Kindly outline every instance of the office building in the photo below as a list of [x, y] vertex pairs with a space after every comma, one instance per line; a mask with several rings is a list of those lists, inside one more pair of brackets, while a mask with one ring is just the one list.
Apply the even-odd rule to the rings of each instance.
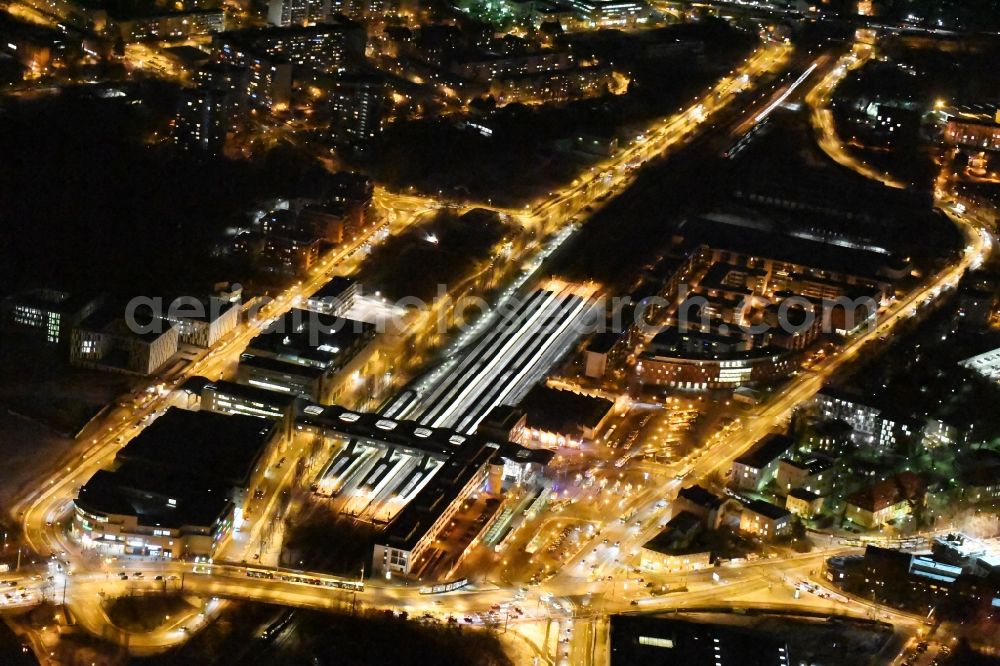
[[566, 4], [574, 9], [579, 19], [586, 25], [591, 28], [633, 27], [648, 22], [652, 12], [651, 7], [642, 0], [566, 0]]
[[356, 279], [343, 276], [335, 276], [321, 288], [306, 299], [306, 306], [309, 310], [333, 317], [342, 317], [355, 305], [355, 301], [361, 294], [361, 284]]
[[306, 310], [294, 309], [253, 339], [241, 357], [236, 380], [243, 384], [294, 395], [302, 395], [321, 403], [331, 402], [336, 398], [343, 383], [338, 375], [349, 364], [362, 354], [375, 337], [375, 326], [369, 323], [345, 319]]
[[992, 615], [1000, 605], [1000, 558], [993, 548], [981, 548], [980, 544], [961, 535], [947, 535], [934, 541], [931, 555], [919, 554], [868, 545], [862, 559], [842, 562], [832, 558], [827, 561], [828, 577], [838, 581], [851, 591], [884, 604], [888, 604], [940, 618], [965, 619]]
[[239, 322], [240, 307], [238, 303], [214, 297], [204, 300], [175, 301], [176, 306], [166, 312], [166, 319], [178, 325], [179, 343], [205, 348], [211, 348], [222, 338], [235, 329]]
[[70, 345], [70, 363], [75, 366], [131, 374], [150, 375], [162, 368], [178, 351], [179, 333], [177, 325], [166, 320], [158, 318], [129, 322], [109, 310], [99, 310], [73, 328]]
[[51, 289], [34, 289], [15, 294], [3, 300], [0, 304], [4, 327], [16, 334], [54, 345], [65, 345], [69, 343], [72, 329], [78, 324], [97, 310], [103, 301], [103, 297], [75, 295], [62, 291]]
[[784, 377], [796, 369], [797, 363], [787, 350], [768, 346], [756, 347], [753, 338], [739, 333], [715, 331], [683, 330], [673, 326], [663, 330], [654, 337], [640, 354], [634, 370], [636, 379], [643, 385], [668, 387], [692, 391], [701, 391], [715, 389], [735, 389], [751, 383], [768, 383]]

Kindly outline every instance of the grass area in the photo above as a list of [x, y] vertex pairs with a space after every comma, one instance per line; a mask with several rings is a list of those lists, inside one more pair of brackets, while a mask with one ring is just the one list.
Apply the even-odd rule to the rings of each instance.
[[137, 633], [146, 633], [151, 632], [196, 609], [197, 608], [183, 597], [171, 595], [167, 596], [156, 595], [154, 596], [127, 596], [110, 599], [102, 602], [102, 606], [113, 624], [124, 630]]

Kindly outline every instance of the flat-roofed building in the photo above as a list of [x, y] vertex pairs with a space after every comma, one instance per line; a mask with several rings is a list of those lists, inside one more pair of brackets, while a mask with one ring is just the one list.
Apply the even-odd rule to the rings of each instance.
[[624, 334], [608, 331], [595, 334], [586, 345], [584, 352], [585, 372], [586, 376], [594, 378], [601, 378], [605, 376], [608, 370], [609, 366], [614, 367], [621, 359], [627, 347]]
[[370, 323], [350, 320], [307, 310], [293, 309], [264, 332], [255, 337], [242, 355], [237, 375], [239, 382], [267, 389], [308, 396], [319, 403], [331, 400], [336, 375], [348, 364], [365, 350], [375, 337], [376, 327]]
[[268, 4], [267, 20], [270, 25], [283, 27], [302, 26], [329, 18], [331, 11], [331, 0], [270, 0]]
[[78, 492], [71, 530], [84, 547], [113, 555], [128, 555], [182, 559], [210, 560], [233, 530], [240, 528], [247, 505], [261, 484], [264, 473], [281, 447], [282, 438], [277, 423], [240, 414], [231, 416], [172, 408], [137, 435], [117, 455], [113, 467], [98, 471]]
[[924, 424], [905, 414], [900, 414], [888, 409], [871, 404], [871, 399], [853, 394], [834, 387], [825, 387], [813, 397], [812, 406], [824, 419], [845, 421], [854, 429], [853, 440], [859, 447], [881, 453], [891, 452], [905, 446], [910, 440], [922, 442]]
[[124, 42], [138, 42], [150, 40], [165, 40], [219, 33], [225, 30], [225, 12], [220, 9], [197, 9], [188, 11], [179, 11], [145, 16], [109, 17], [109, 25], [115, 25]]
[[610, 616], [610, 666], [653, 666], [682, 664], [686, 666], [789, 666], [795, 662], [790, 658], [788, 643], [770, 634], [741, 627], [728, 623], [710, 624], [662, 617], [658, 615], [630, 613]]
[[205, 348], [213, 347], [220, 339], [235, 329], [239, 322], [240, 304], [225, 299], [213, 297], [206, 299], [182, 298], [176, 299], [166, 306], [166, 310], [162, 315], [165, 319], [177, 325], [179, 343]]
[[377, 151], [380, 143], [385, 122], [384, 115], [388, 98], [388, 87], [384, 77], [369, 75], [342, 74], [332, 81], [330, 93], [331, 116], [330, 137], [336, 148], [350, 151], [358, 157], [369, 157]]
[[572, 7], [576, 12], [581, 21], [592, 28], [628, 27], [647, 22], [652, 14], [652, 10], [649, 4], [640, 0], [567, 0], [566, 4]]
[[193, 377], [185, 382], [182, 389], [192, 394], [195, 399], [192, 404], [202, 410], [228, 415], [238, 414], [280, 421], [282, 434], [287, 438], [291, 438], [298, 410], [306, 403], [297, 395], [264, 389], [255, 386], [222, 380], [210, 381], [203, 377]]
[[181, 150], [200, 152], [212, 155], [221, 155], [224, 149], [231, 113], [230, 107], [232, 96], [227, 91], [204, 88], [196, 88], [182, 90], [170, 131], [174, 144]]
[[490, 81], [489, 93], [500, 106], [515, 103], [547, 103], [577, 99], [584, 99], [599, 96], [607, 93], [614, 80], [614, 74], [611, 67], [604, 65], [576, 66], [565, 69], [498, 76]]
[[291, 363], [277, 359], [245, 354], [241, 356], [237, 372], [238, 383], [271, 391], [305, 397], [320, 402], [324, 391], [325, 371], [321, 368]]
[[532, 388], [517, 406], [526, 415], [525, 436], [528, 443], [545, 448], [576, 446], [596, 438], [614, 411], [615, 403], [609, 399], [550, 387], [540, 384]]
[[634, 370], [636, 379], [643, 385], [662, 386], [684, 390], [699, 391], [715, 389], [735, 389], [750, 383], [767, 383], [788, 375], [798, 365], [787, 350], [771, 346], [755, 347], [752, 337], [740, 333], [693, 330], [682, 331], [675, 326], [663, 330], [652, 339], [646, 349], [640, 354]]
[[72, 365], [115, 372], [150, 375], [162, 368], [177, 352], [179, 339], [177, 325], [164, 319], [156, 318], [129, 323], [110, 310], [99, 310], [73, 328], [70, 346], [70, 361]]
[[1000, 151], [1000, 110], [995, 106], [976, 105], [967, 107], [960, 107], [944, 110], [943, 113], [947, 118], [944, 128], [943, 137], [946, 144], [971, 150], [996, 152]]
[[964, 360], [959, 363], [960, 366], [971, 370], [985, 378], [996, 383], [1000, 383], [1000, 348], [997, 348]]
[[308, 309], [327, 315], [339, 317], [351, 310], [355, 301], [361, 294], [361, 283], [353, 278], [342, 276], [335, 276], [321, 288], [306, 299], [306, 305]]
[[103, 297], [75, 295], [55, 289], [32, 289], [15, 294], [6, 298], [0, 303], [4, 327], [11, 331], [55, 345], [65, 345], [69, 343], [72, 328], [95, 312], [103, 301]]
[[252, 28], [227, 32], [215, 36], [214, 48], [223, 61], [252, 67], [255, 59], [263, 58], [285, 62], [295, 66], [327, 71], [344, 71], [363, 63], [367, 39], [364, 28], [359, 24], [348, 19], [332, 18], [324, 22], [306, 26]]

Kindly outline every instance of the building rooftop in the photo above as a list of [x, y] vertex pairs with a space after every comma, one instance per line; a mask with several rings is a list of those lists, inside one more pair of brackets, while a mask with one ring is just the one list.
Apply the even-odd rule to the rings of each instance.
[[360, 24], [343, 16], [335, 16], [324, 22], [310, 25], [272, 26], [256, 27], [226, 31], [218, 34], [218, 38], [246, 45], [255, 45], [261, 42], [289, 39], [297, 37], [321, 35], [333, 30], [343, 30], [349, 28], [361, 29]]
[[680, 554], [684, 552], [688, 552], [687, 547], [690, 543], [691, 537], [702, 529], [702, 520], [694, 514], [687, 511], [681, 511], [668, 522], [666, 528], [655, 537], [644, 544], [642, 548], [665, 554]]
[[247, 354], [255, 356], [268, 356], [299, 365], [305, 365], [326, 369], [344, 364], [349, 357], [344, 356], [357, 351], [356, 345], [364, 339], [374, 337], [376, 325], [366, 322], [356, 321], [303, 309], [294, 309], [254, 338], [247, 347]]
[[480, 435], [463, 435], [452, 429], [425, 426], [415, 421], [389, 418], [379, 414], [355, 411], [336, 405], [327, 406], [309, 405], [302, 410], [298, 420], [302, 424], [324, 429], [346, 439], [360, 439], [419, 450], [446, 459], [445, 464], [395, 518], [381, 537], [381, 542], [398, 548], [411, 549], [480, 469], [491, 460], [507, 460], [521, 464], [548, 465], [554, 456], [553, 451], [526, 448], [510, 441], [496, 441]]
[[790, 450], [793, 444], [793, 440], [788, 435], [773, 433], [763, 438], [746, 453], [737, 458], [734, 462], [756, 469], [760, 469], [766, 466]]
[[706, 624], [650, 615], [623, 614], [611, 616], [610, 644], [612, 666], [638, 665], [655, 666], [674, 664], [717, 666], [784, 666], [789, 663], [786, 643], [773, 637], [769, 634], [727, 624]]
[[244, 353], [240, 359], [240, 365], [276, 372], [281, 372], [293, 375], [314, 379], [322, 377], [325, 373], [324, 368], [312, 366], [303, 365], [279, 359], [254, 355], [251, 353]]
[[164, 49], [165, 52], [188, 68], [194, 68], [208, 63], [212, 58], [211, 54], [194, 46], [184, 45], [169, 47]]
[[566, 390], [555, 389], [539, 384], [532, 388], [518, 405], [526, 414], [527, 427], [547, 432], [570, 434], [576, 434], [584, 430], [595, 429], [613, 409], [614, 402], [605, 398], [581, 394]]
[[343, 276], [335, 276], [321, 288], [309, 297], [310, 300], [317, 300], [340, 297], [351, 288], [359, 283], [354, 278]]
[[[300, 400], [299, 396], [224, 380], [211, 381], [207, 381], [200, 391], [211, 391], [284, 409]], [[191, 378], [191, 380], [203, 378]]]
[[587, 351], [599, 354], [605, 354], [609, 353], [618, 341], [622, 338], [622, 334], [609, 331], [596, 333], [587, 344]]
[[124, 314], [125, 310], [109, 305], [99, 309], [81, 322], [77, 327], [83, 330], [93, 332], [101, 332], [121, 338], [133, 338], [151, 344], [177, 327], [177, 324], [138, 309], [134, 313], [134, 326], [125, 320]]
[[496, 455], [497, 450], [482, 442], [471, 440], [462, 446], [460, 452], [447, 460], [444, 465], [394, 519], [382, 537], [384, 543], [396, 548], [411, 550], [428, 531], [438, 518], [453, 501], [458, 498], [464, 488], [482, 468], [488, 462]]
[[325, 406], [308, 405], [301, 412], [297, 422], [337, 433], [346, 438], [360, 438], [413, 448], [440, 456], [450, 456], [458, 454], [467, 443], [472, 442], [473, 449], [488, 443], [499, 457], [518, 462], [547, 465], [554, 456], [554, 452], [542, 449], [530, 449], [511, 442], [495, 440], [479, 435], [465, 435], [451, 429], [425, 426], [416, 421], [391, 418], [368, 412], [358, 412], [336, 405]]
[[745, 509], [773, 520], [778, 520], [790, 516], [790, 512], [784, 508], [759, 499], [755, 499], [744, 505]]
[[166, 474], [160, 469], [139, 463], [124, 463], [116, 471], [100, 470], [80, 489], [76, 503], [81, 509], [92, 513], [136, 516], [140, 525], [175, 529], [187, 526], [209, 528], [227, 517], [232, 508], [227, 488], [175, 471]]
[[136, 516], [142, 526], [171, 528], [192, 527], [210, 529], [228, 516], [232, 508], [231, 491], [245, 488], [274, 433], [275, 425], [271, 422], [248, 416], [228, 416], [207, 412], [195, 412], [170, 408], [165, 414], [147, 427], [119, 452], [113, 469], [98, 471], [80, 490], [77, 503], [82, 509], [94, 513]]
[[92, 295], [75, 294], [55, 289], [40, 288], [23, 291], [13, 294], [6, 299], [13, 303], [44, 310], [66, 314], [76, 313], [87, 305], [99, 298]]
[[888, 255], [872, 250], [856, 249], [782, 233], [771, 227], [736, 216], [721, 214], [713, 214], [683, 223], [679, 232], [684, 236], [684, 245], [691, 249], [705, 245], [717, 250], [729, 251], [751, 256], [785, 262], [795, 265], [879, 280], [878, 275], [891, 259]]
[[824, 456], [810, 456], [801, 460], [794, 460], [787, 458], [782, 458], [781, 462], [807, 472], [811, 475], [817, 474], [827, 470], [833, 467], [833, 461]]
[[273, 422], [250, 416], [236, 415], [228, 416], [210, 412], [197, 412], [171, 408], [144, 429], [119, 452], [117, 459], [123, 462], [140, 462], [168, 473], [174, 471], [194, 477], [211, 478], [217, 483], [237, 487], [245, 486], [266, 446], [272, 439], [276, 426]]
[[678, 492], [678, 497], [686, 500], [694, 504], [710, 510], [716, 508], [722, 504], [725, 500], [699, 485], [695, 485], [684, 488]]
[[820, 498], [821, 497], [817, 494], [804, 488], [793, 488], [788, 494], [788, 496], [793, 498], [811, 503]]

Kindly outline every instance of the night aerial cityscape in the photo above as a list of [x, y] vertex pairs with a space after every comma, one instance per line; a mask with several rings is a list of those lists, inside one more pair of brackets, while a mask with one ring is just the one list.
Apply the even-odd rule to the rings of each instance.
[[1000, 666], [1000, 0], [0, 0], [0, 666], [370, 666]]

